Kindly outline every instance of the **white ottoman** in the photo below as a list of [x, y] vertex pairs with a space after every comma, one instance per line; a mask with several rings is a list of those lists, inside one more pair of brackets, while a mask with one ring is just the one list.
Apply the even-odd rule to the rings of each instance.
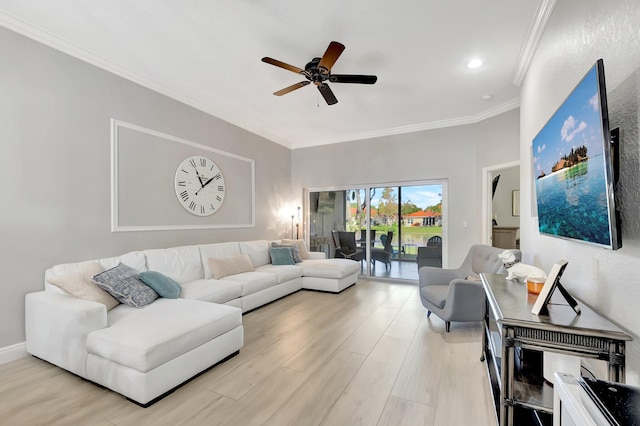
[[308, 289], [338, 293], [349, 287], [357, 283], [357, 276], [360, 269], [360, 263], [349, 259], [323, 259], [321, 260], [305, 260], [298, 265], [302, 266], [304, 272], [303, 281], [303, 288]]

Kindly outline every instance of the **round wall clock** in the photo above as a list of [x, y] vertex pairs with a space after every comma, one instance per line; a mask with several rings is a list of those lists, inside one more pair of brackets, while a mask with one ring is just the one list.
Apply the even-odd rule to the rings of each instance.
[[226, 189], [224, 179], [221, 171], [217, 165], [209, 158], [201, 156], [191, 156], [182, 161], [177, 168], [174, 181], [176, 195], [181, 205], [190, 213], [199, 216], [208, 216], [217, 212], [223, 203]]

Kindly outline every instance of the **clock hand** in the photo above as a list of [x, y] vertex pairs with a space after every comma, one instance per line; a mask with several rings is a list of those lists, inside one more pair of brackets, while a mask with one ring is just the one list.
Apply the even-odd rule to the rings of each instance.
[[202, 178], [201, 177], [199, 173], [198, 172], [197, 168], [194, 166], [195, 171], [201, 185], [201, 187], [204, 187]]
[[220, 175], [218, 174], [209, 179], [203, 184], [202, 183], [202, 188], [195, 193], [195, 195], [196, 195], [210, 183], [214, 180]]
[[203, 188], [207, 186], [210, 182], [214, 180], [215, 176], [209, 179], [202, 185], [203, 187]]

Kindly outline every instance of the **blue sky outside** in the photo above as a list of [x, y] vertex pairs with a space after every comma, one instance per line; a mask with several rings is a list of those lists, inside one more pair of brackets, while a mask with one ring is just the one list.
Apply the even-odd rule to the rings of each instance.
[[551, 174], [553, 165], [574, 148], [584, 145], [587, 149], [587, 154], [589, 158], [602, 154], [602, 134], [600, 104], [598, 96], [598, 83], [596, 66], [595, 65], [578, 85], [533, 141], [533, 149], [535, 173], [537, 177], [543, 172], [547, 175]]
[[[402, 186], [402, 203], [410, 201], [423, 210], [427, 207], [439, 204], [442, 200], [442, 185], [422, 185], [420, 186]], [[384, 187], [376, 188], [376, 193], [372, 200], [372, 207], [377, 208], [380, 202], [380, 197], [382, 194]], [[397, 187], [394, 187], [394, 191], [397, 200]]]

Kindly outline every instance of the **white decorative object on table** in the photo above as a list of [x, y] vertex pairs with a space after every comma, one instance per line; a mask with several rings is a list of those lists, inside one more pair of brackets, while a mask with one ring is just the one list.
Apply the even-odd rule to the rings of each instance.
[[508, 273], [506, 279], [510, 280], [514, 279], [522, 279], [533, 276], [546, 278], [546, 273], [541, 269], [531, 265], [527, 265], [519, 262], [511, 250], [506, 250], [497, 256], [502, 260], [504, 266]]

